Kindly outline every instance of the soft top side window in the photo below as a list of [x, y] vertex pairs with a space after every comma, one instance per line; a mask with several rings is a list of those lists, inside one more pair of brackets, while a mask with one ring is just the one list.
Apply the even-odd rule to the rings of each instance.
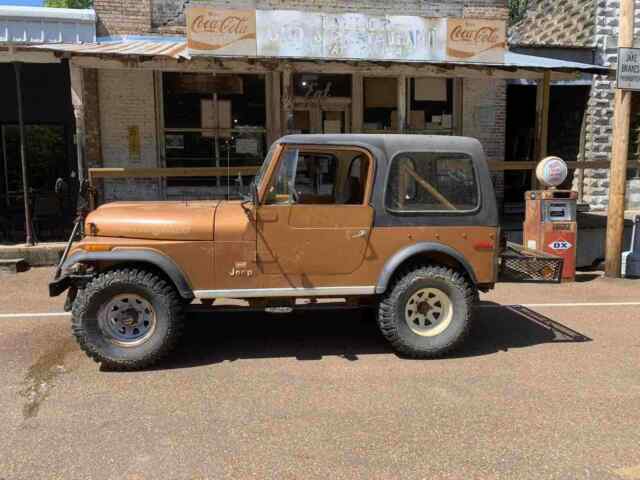
[[398, 212], [443, 212], [460, 213], [475, 210], [479, 205], [479, 191], [471, 157], [464, 153], [438, 152], [403, 152], [394, 156], [391, 163], [389, 172], [385, 198], [385, 205], [388, 210]]

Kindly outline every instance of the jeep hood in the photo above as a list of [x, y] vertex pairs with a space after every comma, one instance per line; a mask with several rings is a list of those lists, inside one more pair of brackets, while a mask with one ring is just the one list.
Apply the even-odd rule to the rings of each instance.
[[106, 204], [93, 211], [87, 216], [85, 225], [87, 234], [97, 236], [116, 237], [138, 239], [173, 240], [183, 241], [188, 240], [213, 240], [214, 215], [220, 201], [164, 201], [154, 202], [143, 201], [139, 202], [117, 202]]

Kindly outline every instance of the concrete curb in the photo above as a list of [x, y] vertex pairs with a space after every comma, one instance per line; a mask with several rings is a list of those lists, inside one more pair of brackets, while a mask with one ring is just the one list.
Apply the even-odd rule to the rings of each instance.
[[33, 246], [21, 245], [0, 246], [0, 260], [23, 259], [30, 267], [45, 266], [53, 266], [57, 264], [62, 255], [65, 245], [64, 243], [44, 243]]

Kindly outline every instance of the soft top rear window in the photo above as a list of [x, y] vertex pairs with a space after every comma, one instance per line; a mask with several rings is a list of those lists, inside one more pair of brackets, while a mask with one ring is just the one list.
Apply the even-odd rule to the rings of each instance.
[[385, 205], [388, 210], [396, 212], [436, 212], [459, 213], [473, 211], [479, 207], [479, 191], [472, 159], [468, 154], [447, 152], [402, 152], [395, 155], [391, 162], [385, 198]]

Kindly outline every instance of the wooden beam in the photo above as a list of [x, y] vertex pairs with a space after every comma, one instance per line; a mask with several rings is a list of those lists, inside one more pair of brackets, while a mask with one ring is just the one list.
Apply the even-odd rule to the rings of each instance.
[[[621, 276], [621, 257], [623, 240], [626, 181], [626, 174], [628, 159], [629, 136], [632, 92], [616, 89], [614, 103], [614, 118], [612, 146], [612, 159], [610, 173], [606, 244], [605, 255], [605, 276], [617, 278]], [[623, 48], [633, 47], [635, 4], [634, 0], [622, 0], [620, 4], [619, 34], [618, 47]]]
[[89, 169], [89, 177], [92, 181], [98, 178], [149, 178], [172, 177], [215, 177], [236, 176], [240, 175], [244, 176], [255, 175], [261, 166], [233, 166], [229, 168], [225, 167], [201, 167], [179, 168], [93, 168]]
[[[318, 61], [294, 61], [286, 59], [227, 59], [223, 58], [209, 59], [192, 59], [188, 61], [165, 58], [134, 59], [124, 56], [120, 58], [82, 55], [72, 55], [70, 63], [85, 68], [116, 69], [138, 69], [187, 72], [222, 73], [264, 73], [289, 69], [296, 72], [344, 74], [359, 72], [374, 76], [394, 76], [403, 75], [414, 77], [477, 78], [518, 79], [538, 80], [544, 77], [543, 71], [528, 69], [501, 69], [481, 66], [473, 67], [454, 65], [446, 67], [422, 63], [382, 62]], [[551, 80], [576, 80], [577, 72], [549, 72]]]
[[265, 75], [266, 110], [267, 126], [267, 145], [268, 147], [279, 138], [282, 136], [281, 121], [282, 114], [281, 111], [281, 72], [270, 72]]

